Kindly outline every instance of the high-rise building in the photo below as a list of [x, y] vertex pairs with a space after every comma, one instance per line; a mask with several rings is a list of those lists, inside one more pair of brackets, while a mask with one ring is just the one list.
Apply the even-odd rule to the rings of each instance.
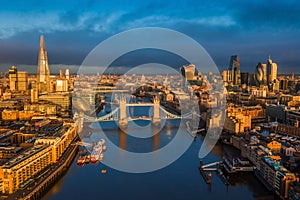
[[184, 66], [181, 67], [181, 72], [183, 76], [184, 76], [186, 80], [194, 80], [195, 74], [195, 65], [191, 64], [190, 65]]
[[280, 80], [280, 89], [283, 90], [287, 90], [288, 88], [288, 80], [287, 79], [284, 79]]
[[38, 102], [38, 94], [36, 89], [31, 89], [31, 102], [33, 103]]
[[270, 59], [270, 55], [267, 61], [267, 64], [268, 84], [272, 84], [273, 81], [277, 79], [277, 65], [276, 63], [272, 63], [274, 62]]
[[68, 81], [70, 77], [70, 73], [69, 68], [66, 68], [65, 72], [65, 76]]
[[280, 87], [280, 83], [279, 80], [275, 79], [275, 81], [274, 79], [270, 86], [272, 88], [269, 88], [273, 91], [279, 91]]
[[12, 66], [9, 72], [10, 90], [13, 91], [27, 91], [28, 89], [28, 72], [24, 71], [18, 71], [16, 66]]
[[9, 76], [10, 90], [13, 91], [17, 90], [17, 68], [14, 66], [12, 66], [9, 71]]
[[58, 92], [67, 92], [68, 90], [68, 83], [67, 79], [57, 79], [56, 82], [56, 86], [55, 91]]
[[291, 81], [294, 81], [295, 79], [295, 75], [293, 71], [291, 74]]
[[39, 93], [46, 93], [50, 92], [50, 72], [48, 64], [47, 52], [45, 46], [44, 37], [42, 34], [40, 37], [40, 46], [38, 60], [37, 80], [37, 86]]
[[224, 82], [231, 82], [232, 80], [232, 76], [231, 78], [232, 75], [230, 70], [224, 70], [222, 73], [222, 78]]
[[247, 72], [241, 72], [241, 84], [244, 84], [249, 85], [249, 80], [250, 82], [249, 77], [249, 73]]
[[62, 78], [64, 77], [64, 73], [62, 69], [60, 69], [59, 74], [60, 74], [59, 77]]
[[241, 84], [240, 69], [240, 59], [238, 55], [232, 55], [230, 61], [230, 65], [229, 70], [231, 71], [232, 75], [232, 81], [233, 85], [239, 85]]
[[255, 84], [258, 86], [262, 85], [266, 85], [267, 83], [267, 73], [266, 64], [263, 64], [259, 62], [256, 67], [256, 69], [254, 75]]
[[28, 89], [28, 72], [26, 71], [18, 71], [17, 74], [17, 90], [20, 91], [27, 91]]

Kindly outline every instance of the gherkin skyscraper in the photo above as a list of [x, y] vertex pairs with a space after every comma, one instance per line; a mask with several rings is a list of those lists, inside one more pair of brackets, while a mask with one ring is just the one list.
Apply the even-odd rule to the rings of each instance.
[[39, 92], [40, 93], [46, 93], [50, 92], [50, 72], [48, 62], [47, 52], [45, 46], [44, 37], [42, 34], [40, 37], [40, 45], [38, 59], [37, 79], [36, 83], [37, 85], [37, 89]]

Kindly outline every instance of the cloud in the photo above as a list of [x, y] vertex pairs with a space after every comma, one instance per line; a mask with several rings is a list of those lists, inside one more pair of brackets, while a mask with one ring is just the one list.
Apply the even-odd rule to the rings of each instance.
[[32, 12], [20, 13], [16, 12], [2, 13], [0, 15], [0, 39], [4, 39], [9, 38], [17, 34], [26, 32], [35, 31], [42, 33], [65, 32], [79, 31], [82, 30], [94, 32], [100, 32], [113, 33], [117, 31], [121, 31], [126, 29], [149, 26], [159, 26], [172, 27], [181, 24], [190, 24], [206, 26], [219, 26], [224, 27], [236, 25], [236, 22], [229, 16], [214, 16], [191, 18], [186, 18], [174, 17], [166, 15], [150, 15], [133, 19], [127, 18], [122, 18], [129, 14], [124, 11], [119, 11], [108, 14], [107, 13], [89, 12], [76, 12], [71, 11], [69, 12], [48, 12], [44, 13]]
[[229, 16], [216, 16], [197, 18], [188, 19], [161, 15], [158, 16], [154, 15], [152, 16], [147, 16], [143, 18], [137, 19], [127, 23], [125, 27], [129, 28], [133, 28], [149, 26], [158, 26], [173, 27], [179, 24], [183, 24], [198, 25], [205, 26], [224, 27], [233, 26], [237, 23]]
[[66, 31], [73, 32], [71, 31], [90, 30], [95, 32], [110, 31], [110, 26], [117, 20], [121, 17], [121, 13], [114, 13], [105, 15], [94, 12], [87, 12], [76, 15], [69, 16], [69, 18], [75, 18], [67, 21], [64, 14], [59, 12], [37, 13], [36, 12], [24, 13], [12, 12], [14, 13], [0, 13], [0, 39], [6, 39], [16, 35], [16, 34], [33, 31], [37, 31], [41, 33], [66, 32]]
[[[300, 32], [300, 1], [296, 0], [283, 1], [279, 0], [254, 0], [250, 1], [232, 0], [225, 1], [211, 0], [202, 1], [189, 0], [182, 1], [136, 0], [92, 1], [76, 3], [72, 1], [43, 1], [29, 0], [24, 3], [8, 2], [2, 4], [0, 8], [0, 52], [0, 60], [4, 63], [25, 63], [32, 64], [36, 62], [36, 48], [38, 48], [38, 33], [46, 33], [46, 40], [50, 63], [80, 64], [82, 60], [91, 49], [100, 42], [112, 35], [129, 29], [150, 26], [156, 26], [173, 29], [188, 35], [203, 45], [213, 57], [218, 65], [227, 67], [230, 55], [236, 53], [240, 55], [243, 68], [247, 67], [252, 70], [258, 61], [262, 61], [270, 54], [281, 65], [280, 69], [286, 69], [299, 65], [299, 48], [300, 40], [298, 36]], [[286, 54], [290, 55], [287, 60]]]
[[24, 12], [14, 11], [2, 11], [0, 14], [0, 39], [5, 39], [13, 36], [19, 33], [27, 32], [35, 30], [42, 33], [65, 32], [79, 31], [83, 30], [97, 33], [101, 32], [110, 33], [114, 33], [132, 28], [148, 26], [163, 26], [167, 28], [190, 25], [191, 26], [214, 27], [226, 28], [227, 27], [234, 27], [239, 31], [245, 31], [261, 29], [279, 30], [283, 31], [291, 29], [300, 29], [300, 7], [298, 2], [294, 1], [284, 2], [275, 0], [271, 2], [259, 1], [246, 2], [242, 1], [230, 0], [232, 1], [220, 3], [215, 1], [198, 3], [193, 1], [183, 2], [156, 2], [148, 1], [121, 8], [114, 8], [109, 4], [98, 4], [91, 6], [91, 2], [87, 4], [47, 11], [37, 10], [29, 10]]

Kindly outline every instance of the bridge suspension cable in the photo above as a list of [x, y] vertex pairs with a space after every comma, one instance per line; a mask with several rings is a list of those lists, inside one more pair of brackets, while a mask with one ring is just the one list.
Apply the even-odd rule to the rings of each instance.
[[188, 118], [192, 116], [193, 112], [192, 111], [183, 115], [176, 115], [168, 111], [164, 108], [161, 106], [160, 105], [160, 110], [164, 113], [166, 114], [166, 118], [169, 119], [171, 118], [176, 119]]
[[[93, 117], [85, 115], [84, 116], [85, 119], [90, 122], [94, 122], [105, 121], [111, 120], [112, 119], [110, 118], [116, 114], [118, 114], [119, 108], [118, 106], [116, 109], [109, 113], [103, 116], [99, 117]], [[112, 120], [116, 120], [115, 118]]]

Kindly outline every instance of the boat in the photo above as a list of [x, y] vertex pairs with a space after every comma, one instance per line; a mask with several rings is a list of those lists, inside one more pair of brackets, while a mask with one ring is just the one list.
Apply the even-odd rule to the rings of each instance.
[[100, 153], [99, 157], [99, 161], [103, 161], [104, 157], [103, 153]]
[[91, 155], [87, 155], [86, 154], [85, 163], [89, 163], [91, 159]]
[[105, 141], [104, 139], [99, 139], [101, 140], [97, 143], [100, 145], [102, 145], [106, 142]]
[[77, 164], [80, 165], [84, 165], [85, 163], [85, 157], [86, 156], [83, 155], [79, 156], [79, 157], [77, 161]]
[[91, 163], [96, 163], [97, 161], [95, 153], [93, 152], [91, 155], [91, 161], [90, 159]]
[[103, 140], [102, 142], [98, 142], [93, 148], [93, 150], [91, 154], [91, 161], [92, 163], [96, 163], [96, 162], [100, 161], [100, 156], [102, 153], [102, 146]]

